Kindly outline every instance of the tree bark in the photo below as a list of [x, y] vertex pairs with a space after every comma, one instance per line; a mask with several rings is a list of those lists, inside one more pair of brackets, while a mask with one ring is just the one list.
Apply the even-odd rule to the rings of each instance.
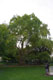
[[20, 55], [20, 59], [19, 63], [22, 65], [25, 64], [24, 55], [23, 46], [23, 42], [22, 40], [21, 46]]

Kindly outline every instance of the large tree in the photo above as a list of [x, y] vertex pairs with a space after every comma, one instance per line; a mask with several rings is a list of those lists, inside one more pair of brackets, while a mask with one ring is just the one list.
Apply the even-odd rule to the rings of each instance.
[[[49, 49], [49, 45], [48, 40], [50, 42], [48, 38], [46, 37], [50, 35], [49, 29], [48, 29], [46, 24], [43, 24], [34, 14], [28, 15], [26, 14], [22, 16], [14, 16], [10, 21], [9, 25], [9, 29], [11, 33], [11, 34], [15, 35], [16, 41], [17, 46], [18, 44], [17, 48], [19, 49], [20, 63], [22, 63], [23, 64], [25, 56], [23, 56], [33, 50], [33, 48], [44, 46], [48, 47]], [[46, 43], [46, 45], [44, 45], [45, 41], [46, 40], [47, 40]], [[51, 45], [50, 48], [52, 49]], [[25, 50], [24, 48], [25, 46]]]

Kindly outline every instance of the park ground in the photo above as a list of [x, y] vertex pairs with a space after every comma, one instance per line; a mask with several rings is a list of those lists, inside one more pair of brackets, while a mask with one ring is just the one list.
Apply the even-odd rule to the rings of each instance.
[[45, 74], [45, 70], [44, 66], [12, 66], [14, 67], [10, 66], [4, 66], [6, 67], [2, 66], [4, 67], [0, 66], [0, 80], [53, 80], [53, 76], [46, 76]]

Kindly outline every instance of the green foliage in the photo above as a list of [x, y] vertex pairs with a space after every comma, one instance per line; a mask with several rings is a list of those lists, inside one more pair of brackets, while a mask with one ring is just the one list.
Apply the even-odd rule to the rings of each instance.
[[50, 35], [49, 29], [47, 28], [47, 24], [42, 24], [40, 28], [40, 34], [43, 38], [46, 37], [48, 36], [46, 35]]
[[[0, 56], [4, 56], [4, 55], [13, 54], [14, 55], [16, 53], [16, 45], [15, 42], [17, 41], [15, 40], [14, 35], [10, 34], [10, 32], [8, 28], [8, 25], [5, 24], [0, 25], [0, 45], [1, 47], [0, 47]], [[12, 49], [13, 49], [13, 50]], [[13, 54], [14, 53], [14, 54]]]
[[[41, 21], [33, 14], [29, 15], [25, 14], [25, 15], [21, 17], [19, 16], [14, 16], [10, 21], [9, 27], [12, 33], [14, 33], [17, 37], [19, 41], [19, 37], [23, 42], [24, 44], [24, 41], [31, 39], [30, 40], [30, 42], [33, 42], [33, 40], [36, 41], [38, 37], [39, 28], [41, 24]], [[21, 37], [22, 35], [23, 37], [24, 38]]]
[[38, 57], [40, 61], [44, 62], [43, 63], [50, 60], [50, 57], [47, 51], [39, 53]]
[[0, 55], [4, 54], [3, 55], [5, 54], [5, 49], [7, 46], [6, 45], [6, 41], [8, 37], [9, 32], [6, 24], [2, 24], [1, 26], [0, 24], [0, 47], [1, 45], [0, 50]]
[[[46, 60], [46, 56], [48, 60], [49, 56], [53, 50], [52, 49], [53, 45], [53, 41], [51, 41], [51, 39], [47, 36], [50, 36], [50, 33], [48, 27], [47, 29], [47, 24], [43, 24], [41, 20], [40, 22], [40, 19], [37, 18], [34, 14], [35, 13], [28, 15], [26, 14], [22, 16], [12, 16], [14, 17], [10, 20], [9, 25], [5, 24], [1, 24], [0, 27], [0, 47], [1, 45], [0, 50], [0, 56], [6, 56], [7, 54], [7, 56], [11, 55], [17, 59], [21, 61], [25, 61], [23, 60], [27, 57], [26, 56], [29, 56], [30, 60], [31, 59], [35, 59], [33, 58], [38, 59], [38, 56], [40, 60], [45, 60]], [[41, 51], [40, 55], [37, 51], [36, 54], [34, 51], [33, 53], [33, 48], [36, 47], [36, 48], [39, 47], [40, 49], [41, 46], [45, 47], [49, 49], [49, 50], [48, 54], [47, 52], [43, 52], [43, 54]], [[28, 53], [30, 53], [28, 52], [32, 51], [32, 55], [31, 53], [30, 56], [29, 55]], [[17, 44], [19, 43], [20, 43], [18, 47]], [[40, 58], [41, 56], [41, 59]]]

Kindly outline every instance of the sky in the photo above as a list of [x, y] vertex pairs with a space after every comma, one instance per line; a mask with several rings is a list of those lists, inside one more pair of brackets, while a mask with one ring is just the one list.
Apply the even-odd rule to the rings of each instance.
[[34, 13], [36, 17], [37, 16], [43, 23], [48, 24], [48, 28], [50, 29], [51, 36], [53, 40], [53, 0], [0, 0], [0, 24], [5, 23], [7, 23], [8, 24], [11, 18], [15, 15], [20, 15], [21, 16], [25, 14], [30, 14]]

